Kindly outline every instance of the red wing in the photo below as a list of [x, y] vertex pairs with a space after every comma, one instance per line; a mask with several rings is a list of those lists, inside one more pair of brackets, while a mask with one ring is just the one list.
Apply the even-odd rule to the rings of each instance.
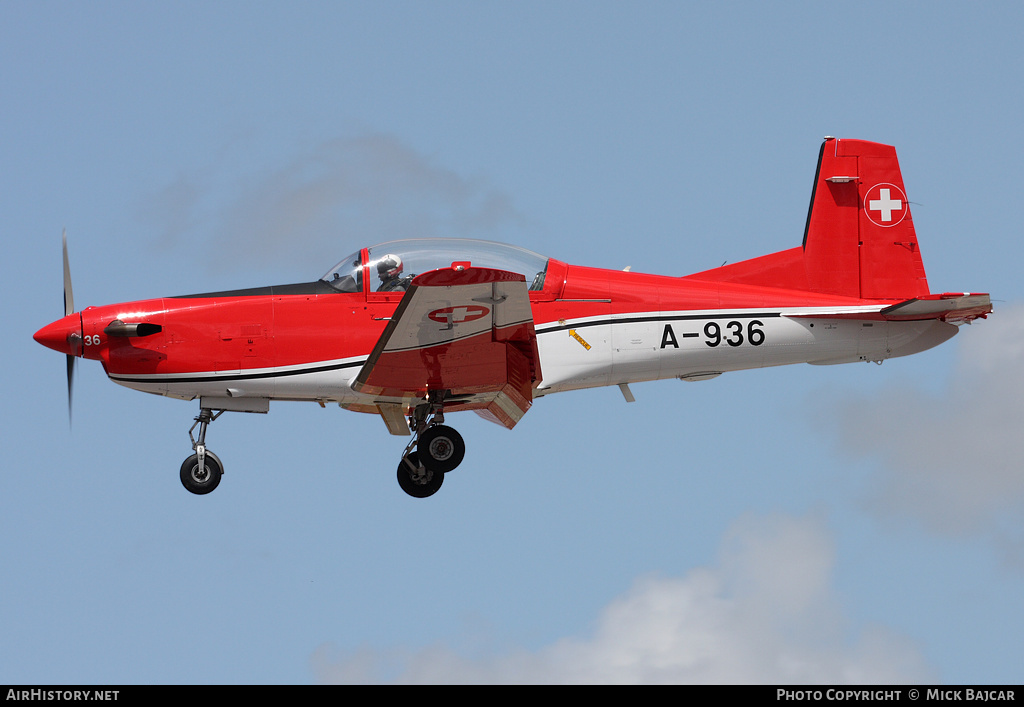
[[533, 386], [540, 378], [535, 329], [524, 276], [500, 270], [468, 267], [461, 269], [442, 269], [416, 276], [352, 386], [358, 392], [386, 398], [423, 399], [429, 391], [445, 391], [446, 410], [472, 409], [511, 429], [531, 406]]

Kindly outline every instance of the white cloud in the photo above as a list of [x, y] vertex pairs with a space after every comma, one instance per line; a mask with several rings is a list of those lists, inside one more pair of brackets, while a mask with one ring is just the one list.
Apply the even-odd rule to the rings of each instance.
[[216, 267], [272, 264], [284, 257], [293, 260], [298, 256], [306, 262], [328, 265], [356, 248], [398, 238], [453, 237], [500, 239], [505, 229], [522, 221], [508, 198], [479, 177], [467, 177], [444, 167], [390, 135], [371, 134], [331, 140], [239, 184], [238, 176], [210, 169], [201, 176], [177, 178], [174, 183], [140, 204], [138, 215], [161, 232], [163, 245], [180, 249], [183, 238], [202, 246], [207, 266]]
[[871, 508], [882, 514], [915, 518], [936, 532], [949, 534], [992, 533], [1007, 541], [1014, 532], [1024, 504], [1024, 478], [1019, 441], [1024, 420], [1024, 306], [1002, 307], [987, 320], [963, 329], [958, 336], [960, 362], [946, 390], [937, 396], [908, 386], [870, 399], [857, 399], [843, 406], [838, 421], [841, 444], [851, 455], [877, 458], [883, 463], [871, 495]]
[[319, 681], [334, 683], [396, 682], [405, 683], [896, 683], [933, 680], [919, 652], [905, 640], [878, 626], [850, 632], [830, 580], [835, 549], [819, 521], [781, 517], [743, 518], [727, 533], [718, 567], [693, 569], [683, 578], [644, 577], [601, 612], [593, 635], [587, 638], [565, 638], [534, 652], [523, 650], [499, 656], [465, 657], [441, 644], [417, 650], [376, 650], [365, 646], [353, 652], [342, 652], [328, 643], [318, 648], [311, 661]]

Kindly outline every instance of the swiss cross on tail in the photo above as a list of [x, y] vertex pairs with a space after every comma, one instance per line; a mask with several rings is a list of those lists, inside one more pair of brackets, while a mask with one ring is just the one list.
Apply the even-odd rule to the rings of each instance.
[[[494, 269], [466, 267], [431, 271], [415, 278], [353, 384], [355, 391], [378, 396], [379, 406], [402, 405], [401, 401], [443, 396], [446, 410], [471, 409], [511, 429], [531, 406], [533, 386], [541, 378], [535, 331], [525, 280], [523, 275]], [[393, 433], [402, 433], [396, 425], [388, 424]]]
[[908, 212], [906, 196], [900, 188], [893, 184], [882, 184], [873, 185], [865, 194], [865, 211], [869, 219], [877, 225], [885, 227], [895, 226], [903, 220]]

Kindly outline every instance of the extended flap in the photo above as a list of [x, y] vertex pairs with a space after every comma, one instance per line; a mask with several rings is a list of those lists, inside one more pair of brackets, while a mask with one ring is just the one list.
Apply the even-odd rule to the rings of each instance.
[[355, 391], [382, 397], [423, 398], [430, 391], [447, 391], [448, 397], [475, 396], [482, 406], [489, 393], [492, 400], [500, 393], [504, 396], [510, 388], [528, 396], [519, 407], [528, 409], [532, 395], [532, 386], [541, 378], [534, 325], [524, 276], [506, 271], [458, 265], [418, 275], [412, 283], [353, 384]]

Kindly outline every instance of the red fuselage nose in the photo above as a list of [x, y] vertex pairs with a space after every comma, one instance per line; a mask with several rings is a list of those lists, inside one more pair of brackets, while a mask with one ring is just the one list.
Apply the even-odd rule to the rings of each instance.
[[80, 313], [74, 313], [45, 326], [35, 333], [33, 338], [39, 343], [47, 347], [68, 355], [79, 355], [82, 350], [82, 322]]

